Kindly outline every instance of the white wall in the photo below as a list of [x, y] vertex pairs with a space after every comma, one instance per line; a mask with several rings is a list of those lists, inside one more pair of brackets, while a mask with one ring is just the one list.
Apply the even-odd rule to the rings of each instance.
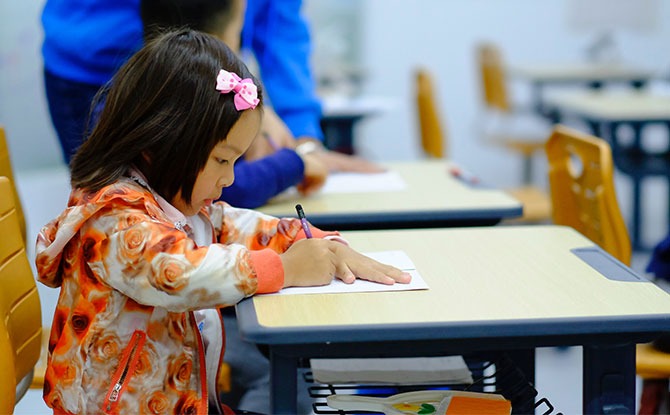
[[34, 1], [0, 1], [0, 14], [4, 17], [0, 29], [0, 124], [4, 124], [7, 133], [12, 160], [15, 169], [19, 170], [46, 167], [63, 163], [56, 136], [49, 118], [44, 92], [40, 46], [43, 38], [39, 17], [44, 0]]
[[[481, 145], [477, 140], [474, 125], [480, 107], [479, 88], [474, 52], [475, 44], [482, 40], [491, 40], [499, 45], [508, 63], [556, 62], [577, 61], [584, 58], [584, 49], [592, 39], [592, 33], [573, 33], [566, 20], [568, 0], [470, 0], [466, 1], [452, 0], [366, 0], [362, 20], [362, 62], [369, 75], [366, 93], [397, 98], [397, 108], [364, 123], [359, 132], [362, 153], [374, 159], [400, 159], [417, 155], [416, 124], [413, 110], [412, 71], [415, 66], [424, 65], [433, 72], [438, 88], [443, 119], [447, 122], [450, 156], [479, 174], [484, 180], [501, 185], [515, 184], [520, 175], [520, 162], [502, 150]], [[648, 33], [615, 33], [621, 56], [625, 61], [664, 71], [670, 77], [670, 2], [661, 1], [657, 26]], [[514, 82], [515, 98], [521, 101], [529, 99], [527, 86]]]
[[[482, 146], [476, 141], [473, 127], [479, 106], [478, 83], [474, 61], [474, 45], [481, 39], [493, 40], [500, 46], [508, 62], [534, 62], [579, 60], [592, 37], [587, 33], [573, 33], [566, 20], [568, 0], [420, 0], [361, 0], [356, 4], [349, 2], [349, 8], [361, 10], [357, 32], [361, 35], [355, 50], [368, 77], [364, 92], [393, 99], [394, 108], [363, 123], [357, 131], [360, 153], [375, 160], [412, 158], [418, 154], [411, 82], [412, 69], [417, 65], [425, 65], [436, 76], [444, 119], [448, 126], [450, 156], [474, 170], [485, 179], [500, 185], [515, 181], [519, 174], [519, 163], [500, 150]], [[55, 134], [49, 120], [44, 97], [40, 48], [42, 37], [39, 15], [43, 1], [3, 1], [0, 7], [5, 18], [0, 26], [0, 122], [6, 125], [15, 169], [32, 169], [62, 163]], [[670, 2], [661, 1], [657, 25], [647, 33], [616, 33], [623, 59], [670, 73]], [[518, 98], [524, 99], [527, 91], [521, 85], [515, 86]], [[308, 0], [309, 9], [313, 14], [321, 0]]]

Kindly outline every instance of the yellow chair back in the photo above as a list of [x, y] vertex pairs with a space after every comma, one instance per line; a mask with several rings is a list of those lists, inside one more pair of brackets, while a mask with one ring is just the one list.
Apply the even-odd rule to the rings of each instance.
[[42, 339], [41, 314], [41, 307], [35, 280], [27, 257], [19, 224], [13, 190], [10, 180], [5, 177], [0, 177], [0, 347], [0, 369], [0, 413], [12, 413], [16, 402], [22, 397], [31, 382], [34, 367], [40, 355]]
[[627, 229], [618, 205], [613, 177], [613, 164], [610, 146], [605, 140], [560, 125], [556, 125], [546, 145], [549, 168], [549, 179], [552, 207], [552, 215], [554, 223], [573, 227], [626, 265], [630, 265], [631, 257], [631, 245]]
[[26, 242], [26, 223], [21, 203], [15, 184], [8, 146], [7, 144], [6, 135], [4, 127], [0, 124], [0, 176], [4, 176], [9, 178], [12, 184], [12, 195], [15, 201], [15, 207], [22, 235], [23, 241]]
[[481, 79], [482, 90], [484, 97], [484, 101], [487, 107], [505, 112], [511, 111], [511, 107], [508, 98], [507, 93], [505, 71], [501, 54], [497, 46], [491, 43], [482, 43], [477, 46], [477, 55]]
[[431, 157], [438, 158], [446, 157], [444, 141], [445, 137], [437, 106], [437, 102], [432, 77], [428, 71], [422, 68], [418, 68], [415, 73], [416, 101], [417, 114], [422, 148], [425, 154]]

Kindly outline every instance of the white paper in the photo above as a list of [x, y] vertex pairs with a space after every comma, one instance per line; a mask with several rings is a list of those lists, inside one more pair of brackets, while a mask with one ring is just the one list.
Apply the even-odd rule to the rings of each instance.
[[343, 293], [370, 292], [421, 290], [429, 288], [411, 260], [404, 251], [382, 251], [363, 254], [374, 259], [382, 263], [392, 265], [410, 274], [412, 278], [410, 283], [406, 284], [398, 283], [392, 285], [388, 285], [357, 279], [353, 284], [347, 284], [338, 279], [334, 279], [329, 285], [323, 286], [301, 287], [291, 287], [285, 288], [276, 293], [264, 294], [262, 295], [282, 295], [305, 294], [320, 294]]
[[387, 383], [420, 384], [434, 383], [447, 384], [469, 384], [473, 383], [472, 375], [462, 356], [448, 356], [444, 357], [381, 358], [311, 359], [310, 364], [314, 378], [317, 382], [325, 384], [352, 383]]
[[406, 189], [407, 185], [403, 178], [396, 172], [391, 170], [379, 173], [365, 173], [339, 172], [328, 175], [325, 185], [321, 190], [321, 193], [328, 194], [339, 193], [382, 192], [402, 191]]

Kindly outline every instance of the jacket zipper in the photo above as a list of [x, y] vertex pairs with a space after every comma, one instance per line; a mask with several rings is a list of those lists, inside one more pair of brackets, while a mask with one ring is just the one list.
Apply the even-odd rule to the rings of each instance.
[[135, 331], [128, 345], [124, 351], [118, 368], [112, 378], [112, 385], [106, 396], [107, 403], [104, 412], [109, 413], [113, 410], [123, 391], [127, 379], [130, 374], [135, 371], [136, 366], [139, 360], [139, 356], [146, 340], [146, 333], [139, 331]]
[[194, 313], [191, 311], [189, 315], [192, 325], [195, 329], [196, 339], [198, 346], [199, 364], [201, 368], [200, 375], [200, 381], [202, 393], [197, 414], [208, 414], [209, 412], [208, 389], [204, 346], [201, 333], [197, 325]]

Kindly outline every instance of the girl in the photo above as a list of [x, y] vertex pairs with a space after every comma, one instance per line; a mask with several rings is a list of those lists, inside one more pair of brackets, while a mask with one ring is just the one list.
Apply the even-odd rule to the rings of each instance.
[[298, 220], [275, 218], [213, 201], [233, 182], [233, 163], [243, 154], [258, 131], [262, 114], [262, 96], [257, 80], [224, 44], [207, 34], [184, 30], [167, 33], [149, 42], [122, 67], [112, 81], [99, 122], [71, 162], [72, 193], [66, 210], [39, 232], [36, 263], [40, 282], [61, 289], [49, 341], [49, 353], [44, 392], [45, 401], [57, 413], [205, 413], [224, 410], [214, 386], [223, 353], [222, 326], [217, 308], [229, 306], [252, 294], [273, 292], [287, 286], [328, 284], [334, 276], [350, 283], [358, 276], [385, 284], [409, 281], [409, 274], [374, 261], [350, 249], [337, 235], [311, 228], [314, 238], [307, 240]]

